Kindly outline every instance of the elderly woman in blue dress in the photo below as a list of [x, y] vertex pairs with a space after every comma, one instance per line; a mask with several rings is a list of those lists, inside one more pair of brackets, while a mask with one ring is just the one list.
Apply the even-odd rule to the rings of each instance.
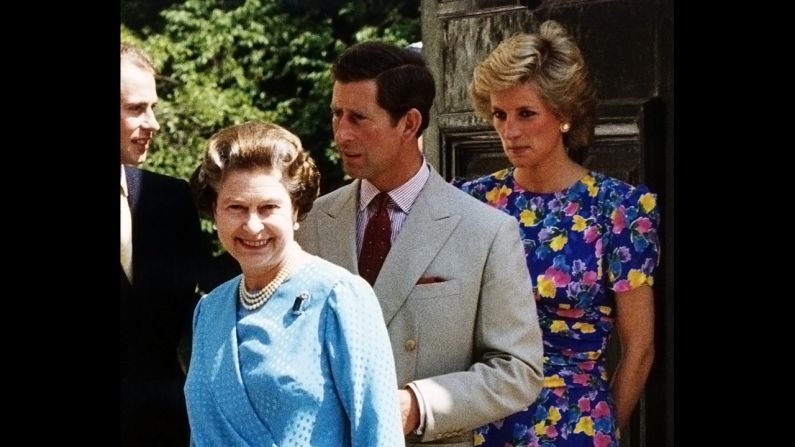
[[223, 247], [239, 262], [243, 274], [226, 282], [201, 299], [195, 310], [192, 354], [185, 389], [193, 445], [202, 446], [404, 446], [393, 356], [378, 300], [367, 282], [340, 267], [304, 252], [292, 237], [319, 192], [319, 172], [297, 137], [275, 124], [253, 121], [223, 129], [211, 138], [206, 155], [191, 181], [200, 211], [213, 218]]
[[[581, 52], [569, 34], [559, 23], [547, 20], [536, 34], [521, 33], [505, 40], [475, 68], [470, 94], [476, 113], [493, 123], [511, 167], [471, 181], [454, 180], [454, 184], [483, 202], [514, 216], [520, 223], [528, 268], [531, 274], [544, 347], [544, 386], [534, 406], [481, 428], [475, 433], [475, 446], [577, 446], [618, 447], [618, 428], [626, 425], [642, 391], [653, 361], [653, 279], [658, 260], [657, 228], [659, 217], [655, 196], [642, 185], [637, 187], [583, 167], [569, 156], [569, 151], [589, 145], [594, 135], [595, 97]], [[619, 364], [610, 383], [605, 366], [604, 352], [614, 327], [619, 335], [621, 348]]]

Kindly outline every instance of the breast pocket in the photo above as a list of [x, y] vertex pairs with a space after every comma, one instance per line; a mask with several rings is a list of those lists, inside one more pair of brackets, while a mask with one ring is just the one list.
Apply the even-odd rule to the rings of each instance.
[[424, 284], [417, 284], [412, 291], [410, 296], [418, 300], [441, 298], [460, 294], [461, 282], [457, 279], [453, 279], [448, 281]]

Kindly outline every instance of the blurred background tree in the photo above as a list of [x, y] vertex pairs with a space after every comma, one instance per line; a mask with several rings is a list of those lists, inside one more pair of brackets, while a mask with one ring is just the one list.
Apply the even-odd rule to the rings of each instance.
[[[151, 146], [145, 169], [187, 179], [199, 163], [208, 138], [223, 127], [253, 119], [271, 120], [298, 135], [317, 163], [322, 174], [321, 194], [334, 189], [346, 183], [333, 141], [329, 108], [332, 85], [329, 70], [334, 58], [347, 47], [357, 42], [375, 39], [392, 42], [401, 46], [420, 40], [420, 0], [121, 0], [121, 40], [139, 45], [151, 55], [159, 72], [157, 83], [160, 100], [156, 112], [161, 128]], [[204, 230], [211, 234], [210, 222], [203, 222]]]

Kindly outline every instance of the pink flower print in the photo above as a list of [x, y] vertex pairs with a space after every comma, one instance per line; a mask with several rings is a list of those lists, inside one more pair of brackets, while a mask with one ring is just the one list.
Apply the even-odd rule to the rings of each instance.
[[584, 385], [588, 384], [590, 378], [590, 374], [574, 374], [573, 378], [573, 382], [577, 384]]
[[591, 400], [586, 396], [582, 396], [578, 401], [578, 406], [581, 412], [589, 412], [591, 408]]
[[631, 286], [629, 281], [627, 280], [621, 280], [617, 282], [616, 282], [613, 288], [614, 292], [625, 292], [631, 290]]
[[603, 247], [602, 238], [598, 239], [595, 245], [595, 255], [597, 258], [601, 258], [603, 254]]
[[579, 207], [579, 203], [577, 202], [569, 202], [565, 208], [564, 207], [564, 212], [566, 216], [571, 216], [575, 214], [578, 211]]
[[612, 436], [604, 434], [600, 432], [596, 432], [594, 438], [594, 447], [609, 447], [612, 442]]
[[612, 231], [614, 234], [618, 234], [622, 232], [626, 226], [625, 217], [625, 209], [623, 205], [621, 205], [613, 212], [611, 217], [613, 221], [613, 227]]
[[554, 425], [551, 425], [546, 427], [546, 436], [552, 439], [556, 438], [558, 435], [558, 433]]
[[596, 240], [599, 235], [598, 233], [598, 229], [596, 225], [591, 225], [585, 230], [584, 237], [585, 242], [589, 244]]
[[590, 360], [588, 361], [584, 361], [579, 363], [578, 365], [581, 369], [585, 371], [589, 371], [592, 370], [595, 365], [595, 361]]
[[552, 393], [556, 395], [557, 397], [561, 397], [566, 389], [565, 387], [557, 387], [552, 389]]
[[571, 277], [567, 272], [551, 267], [546, 270], [544, 274], [546, 278], [553, 278], [555, 282], [556, 287], [564, 287], [568, 285], [571, 281]]
[[643, 234], [647, 233], [650, 229], [652, 224], [650, 220], [649, 219], [645, 217], [641, 217], [635, 221], [635, 228], [639, 233]]
[[594, 418], [606, 417], [611, 415], [610, 409], [608, 405], [605, 401], [600, 401], [596, 406], [594, 410], [591, 415]]
[[555, 312], [561, 317], [574, 318], [576, 319], [581, 317], [585, 314], [583, 309], [560, 309]]
[[594, 271], [586, 271], [583, 275], [582, 280], [582, 284], [587, 285], [591, 285], [595, 283], [597, 279], [597, 273]]

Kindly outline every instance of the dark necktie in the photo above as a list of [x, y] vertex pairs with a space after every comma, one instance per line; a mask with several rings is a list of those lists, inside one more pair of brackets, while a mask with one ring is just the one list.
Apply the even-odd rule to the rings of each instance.
[[360, 275], [373, 286], [391, 246], [391, 224], [387, 210], [387, 205], [390, 199], [388, 193], [382, 192], [375, 197], [371, 203], [378, 207], [375, 214], [371, 216], [366, 227], [360, 253], [358, 266]]
[[133, 280], [132, 259], [132, 243], [131, 214], [128, 201], [124, 189], [120, 187], [120, 224], [120, 263], [131, 284]]

